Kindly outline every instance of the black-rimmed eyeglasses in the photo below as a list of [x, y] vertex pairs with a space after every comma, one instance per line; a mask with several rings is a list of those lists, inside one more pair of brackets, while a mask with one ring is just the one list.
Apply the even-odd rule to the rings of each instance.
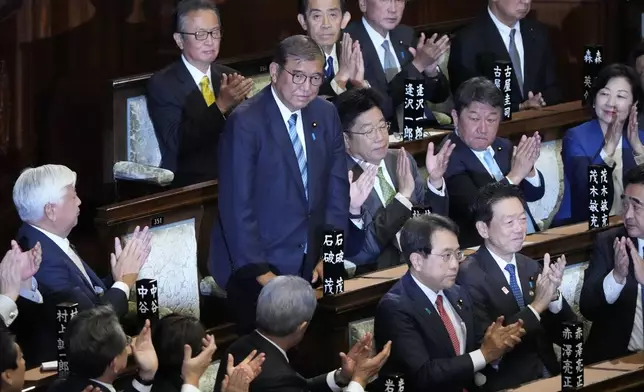
[[308, 76], [301, 72], [296, 71], [292, 72], [284, 67], [280, 67], [285, 71], [292, 76], [292, 80], [294, 84], [304, 84], [307, 80], [310, 80], [311, 85], [316, 86], [320, 86], [324, 80], [324, 76], [322, 74], [318, 73]]
[[178, 32], [181, 34], [194, 36], [197, 41], [204, 41], [208, 38], [209, 34], [215, 40], [221, 39], [223, 35], [223, 31], [220, 29], [213, 29], [215, 30], [207, 31], [198, 31], [194, 33], [184, 32]]

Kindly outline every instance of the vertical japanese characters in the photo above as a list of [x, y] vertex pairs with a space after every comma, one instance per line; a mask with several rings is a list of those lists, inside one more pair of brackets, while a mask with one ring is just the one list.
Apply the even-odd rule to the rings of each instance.
[[494, 63], [493, 74], [493, 81], [497, 88], [499, 88], [503, 94], [504, 98], [503, 109], [503, 120], [510, 120], [512, 117], [512, 109], [511, 94], [512, 90], [511, 85], [513, 72], [512, 64], [508, 61], [497, 61]]
[[583, 326], [582, 322], [564, 322], [562, 325], [561, 365], [561, 375], [562, 391], [571, 390], [575, 390], [584, 386], [583, 342]]
[[603, 50], [602, 46], [594, 45], [587, 45], [584, 47], [583, 64], [583, 89], [582, 104], [585, 105], [588, 103], [591, 88], [594, 81], [602, 67], [603, 63]]
[[56, 309], [57, 344], [58, 360], [58, 377], [65, 378], [69, 375], [69, 364], [66, 356], [65, 339], [65, 335], [68, 325], [72, 318], [78, 314], [78, 303], [66, 303], [57, 304]]
[[589, 203], [588, 207], [589, 211], [589, 229], [599, 228], [608, 226], [609, 222], [610, 203], [613, 199], [613, 190], [609, 183], [613, 179], [608, 167], [599, 165], [590, 165], [588, 168], [588, 181]]
[[424, 135], [424, 128], [421, 120], [424, 120], [425, 100], [425, 96], [423, 80], [419, 79], [406, 79], [405, 86], [405, 97], [403, 111], [403, 141], [407, 141], [423, 139]]
[[345, 267], [344, 266], [344, 232], [339, 230], [331, 230], [325, 232], [322, 246], [323, 264], [323, 293], [325, 296], [339, 294], [344, 292]]

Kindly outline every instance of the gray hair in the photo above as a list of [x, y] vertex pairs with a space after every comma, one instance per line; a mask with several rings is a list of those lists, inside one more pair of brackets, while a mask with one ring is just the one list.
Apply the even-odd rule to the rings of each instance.
[[22, 172], [13, 187], [13, 198], [14, 204], [22, 221], [27, 222], [36, 222], [42, 219], [44, 215], [44, 209], [47, 204], [57, 204], [61, 202], [66, 193], [66, 186], [75, 186], [77, 177], [76, 173], [65, 166], [49, 164], [33, 168], [28, 168]]
[[318, 61], [323, 65], [325, 61], [325, 56], [320, 46], [310, 37], [306, 35], [295, 35], [286, 38], [280, 42], [272, 60], [282, 68], [290, 58], [305, 61]]
[[296, 331], [303, 322], [310, 322], [317, 306], [317, 301], [315, 293], [309, 282], [300, 277], [294, 276], [278, 276], [269, 282], [260, 292], [257, 304], [256, 317], [256, 325], [259, 330], [276, 337], [284, 337]]
[[188, 13], [196, 11], [207, 10], [213, 11], [216, 14], [219, 21], [220, 27], [222, 23], [219, 11], [218, 9], [212, 0], [183, 0], [176, 6], [176, 32], [185, 32], [185, 24]]
[[82, 377], [95, 379], [101, 376], [113, 360], [123, 353], [127, 345], [127, 338], [112, 307], [108, 306], [99, 306], [78, 313], [68, 324], [65, 336], [65, 345], [67, 358], [69, 362], [70, 371]]

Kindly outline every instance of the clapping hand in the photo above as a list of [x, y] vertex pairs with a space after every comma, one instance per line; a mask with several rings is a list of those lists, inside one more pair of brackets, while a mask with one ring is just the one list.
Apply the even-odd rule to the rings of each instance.
[[234, 366], [234, 358], [231, 353], [228, 355], [227, 372], [222, 383], [222, 392], [247, 392], [249, 385], [262, 371], [262, 365], [265, 359], [265, 354], [263, 353], [257, 354], [257, 350], [253, 350], [247, 357], [236, 366]]
[[114, 281], [121, 281], [132, 287], [135, 283], [139, 272], [146, 260], [151, 250], [151, 240], [152, 236], [147, 226], [141, 231], [138, 225], [134, 231], [130, 240], [126, 244], [123, 248], [119, 239], [115, 237], [115, 252], [110, 255], [110, 259]]
[[437, 189], [441, 189], [443, 185], [443, 177], [448, 165], [450, 157], [456, 145], [449, 140], [447, 140], [438, 153], [439, 154], [434, 155], [434, 145], [432, 141], [428, 144], [425, 162], [429, 180], [433, 187]]
[[139, 335], [131, 342], [130, 349], [139, 368], [139, 374], [142, 379], [147, 380], [153, 380], [158, 368], [158, 358], [154, 347], [152, 343], [150, 321], [146, 320], [143, 328]]
[[361, 360], [368, 359], [371, 351], [373, 340], [371, 333], [366, 333], [360, 340], [353, 345], [347, 354], [341, 352], [340, 355], [342, 367], [339, 374], [339, 378], [340, 383], [345, 385], [348, 384], [353, 377], [355, 372], [357, 363]]
[[399, 150], [397, 160], [397, 175], [398, 181], [399, 191], [405, 198], [410, 199], [414, 191], [415, 187], [415, 179], [411, 171], [411, 165], [409, 161], [410, 160], [404, 148], [402, 146]]
[[190, 345], [184, 345], [184, 357], [181, 374], [185, 384], [189, 384], [198, 387], [199, 385], [199, 380], [203, 374], [210, 365], [212, 361], [212, 357], [216, 350], [215, 338], [211, 335], [207, 335], [202, 341], [202, 350], [200, 354], [193, 358], [192, 355], [192, 349]]
[[518, 185], [528, 176], [532, 176], [536, 175], [534, 167], [536, 162], [540, 155], [541, 141], [540, 135], [536, 131], [533, 137], [528, 137], [524, 134], [520, 140], [519, 145], [514, 150], [511, 165], [511, 170], [508, 177], [513, 184]]
[[629, 143], [633, 149], [633, 153], [637, 156], [644, 154], [644, 147], [640, 139], [639, 132], [638, 121], [638, 117], [637, 102], [631, 106], [628, 120], [627, 135]]
[[439, 39], [437, 33], [433, 34], [430, 38], [426, 39], [424, 34], [422, 32], [415, 48], [408, 48], [414, 57], [412, 62], [419, 72], [425, 72], [430, 76], [436, 76], [437, 72], [436, 68], [441, 57], [450, 48], [449, 38], [446, 34]]
[[42, 258], [42, 250], [39, 241], [31, 250], [23, 252], [16, 241], [11, 241], [11, 249], [5, 255], [0, 263], [0, 293], [16, 301], [18, 297], [21, 286], [31, 287], [30, 283], [32, 278], [39, 269]]
[[359, 215], [361, 211], [362, 206], [371, 192], [374, 185], [378, 166], [369, 164], [355, 182], [353, 179], [353, 171], [348, 171], [348, 177], [350, 185], [350, 213], [354, 215]]
[[536, 109], [540, 109], [544, 106], [546, 106], [546, 103], [541, 93], [534, 94], [532, 91], [528, 91], [528, 99], [520, 105], [520, 110]]
[[626, 241], [626, 237], [616, 237], [613, 244], [614, 252], [614, 261], [613, 276], [616, 282], [620, 284], [624, 284], [627, 277], [629, 273], [629, 266], [630, 262], [627, 250]]

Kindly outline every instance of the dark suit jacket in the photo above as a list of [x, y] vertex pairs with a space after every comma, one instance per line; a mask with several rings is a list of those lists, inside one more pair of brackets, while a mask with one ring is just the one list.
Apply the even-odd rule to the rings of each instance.
[[[30, 249], [39, 241], [44, 255], [39, 269], [35, 276], [45, 303], [50, 303], [54, 306], [63, 302], [78, 302], [79, 311], [91, 308], [97, 305], [111, 304], [119, 318], [128, 312], [127, 297], [122, 290], [109, 287], [113, 284], [112, 277], [103, 280], [99, 279], [92, 269], [81, 259], [87, 274], [92, 281], [91, 285], [67, 254], [47, 236], [27, 223], [23, 223], [17, 234], [17, 241], [23, 249]], [[104, 291], [102, 295], [98, 295], [95, 288], [99, 288]]]
[[[250, 383], [249, 392], [329, 392], [331, 391], [326, 382], [327, 373], [310, 379], [306, 379], [297, 373], [290, 365], [288, 361], [280, 351], [270, 342], [260, 335], [255, 331], [236, 340], [229, 348], [223, 358], [227, 358], [228, 354], [232, 354], [235, 360], [235, 366], [248, 355], [251, 351], [255, 350], [259, 353], [265, 353], [266, 357], [262, 367], [262, 371], [258, 377]], [[226, 366], [221, 366], [220, 365], [214, 390], [219, 391], [226, 372]]]
[[[601, 150], [604, 145], [604, 137], [598, 120], [592, 120], [568, 130], [563, 137], [562, 153], [567, 187], [565, 191], [570, 193], [571, 202], [571, 223], [575, 223], [588, 220], [589, 216], [588, 165], [607, 165], [600, 156]], [[629, 143], [627, 137], [622, 137], [622, 156], [623, 178], [629, 170], [636, 166], [632, 148]], [[644, 140], [644, 130], [639, 130], [640, 138]], [[613, 184], [612, 179], [608, 184], [612, 188]], [[611, 209], [613, 200], [608, 201]]]
[[40, 304], [21, 297], [19, 297], [16, 302], [19, 311], [19, 315], [9, 328], [16, 337], [16, 341], [22, 349], [27, 369], [38, 367], [44, 362], [57, 360], [57, 341], [56, 302], [52, 300]]
[[[455, 148], [450, 158], [445, 176], [447, 185], [450, 192], [450, 217], [459, 225], [460, 231], [459, 240], [462, 247], [469, 247], [479, 245], [483, 242], [476, 230], [470, 207], [475, 200], [480, 188], [495, 181], [471, 149], [462, 140], [455, 132], [448, 135], [449, 139], [455, 144]], [[504, 176], [510, 173], [513, 147], [509, 140], [497, 137], [491, 146], [495, 153], [494, 158]], [[530, 182], [523, 180], [519, 185], [524, 195], [525, 201], [535, 201], [541, 199], [545, 192], [545, 185], [543, 176], [539, 171], [540, 187], [534, 187]], [[526, 204], [524, 204], [527, 216], [532, 220], [535, 230], [539, 229]], [[508, 182], [505, 177], [501, 182]]]
[[[181, 58], [164, 69], [154, 74], [148, 82], [147, 101], [149, 114], [152, 121], [162, 157], [161, 167], [173, 171], [175, 176], [172, 186], [183, 186], [217, 178], [217, 143], [225, 122], [225, 117], [214, 103], [208, 107], [199, 88]], [[228, 67], [213, 63], [211, 67], [211, 81], [216, 97], [219, 93], [222, 73], [230, 74], [237, 72]]]
[[364, 61], [365, 71], [365, 78], [371, 86], [386, 97], [382, 110], [385, 117], [395, 125], [395, 114], [396, 108], [404, 102], [404, 87], [406, 78], [420, 79], [424, 80], [426, 100], [438, 103], [443, 102], [449, 95], [449, 85], [445, 76], [441, 73], [435, 78], [428, 77], [423, 73], [418, 71], [412, 63], [413, 57], [408, 48], [416, 46], [418, 38], [413, 29], [409, 26], [399, 25], [389, 33], [392, 45], [401, 67], [401, 71], [387, 84], [385, 72], [378, 57], [378, 53], [364, 26], [362, 18], [350, 23], [345, 30], [354, 40], [359, 40]]
[[480, 390], [474, 383], [474, 370], [472, 361], [468, 353], [477, 349], [474, 337], [473, 305], [469, 295], [463, 287], [455, 286], [443, 292], [466, 326], [467, 332], [465, 354], [456, 356], [448, 333], [439, 315], [434, 306], [408, 272], [388, 292], [381, 300], [376, 311], [374, 331], [377, 346], [380, 351], [387, 341], [392, 340], [391, 355], [380, 374], [403, 373], [407, 387], [412, 391], [462, 392], [464, 388], [471, 392]]
[[519, 278], [524, 299], [525, 306], [521, 311], [512, 292], [504, 293], [503, 288], [510, 289], [504, 274], [485, 246], [481, 246], [478, 251], [467, 259], [460, 267], [457, 282], [466, 288], [471, 295], [474, 306], [475, 332], [477, 342], [481, 342], [489, 325], [500, 316], [504, 315], [506, 324], [514, 323], [519, 319], [523, 320], [526, 333], [521, 343], [502, 357], [497, 370], [488, 365], [484, 372], [487, 378], [485, 389], [494, 391], [516, 386], [542, 377], [544, 364], [551, 375], [560, 374], [560, 367], [553, 350], [553, 342], [560, 345], [561, 323], [565, 321], [576, 321], [576, 316], [566, 301], [562, 297], [563, 307], [559, 313], [554, 314], [547, 310], [541, 314], [541, 321], [528, 306], [534, 298], [536, 279], [542, 268], [538, 262], [519, 253], [515, 256]]
[[[73, 375], [66, 379], [58, 379], [49, 387], [48, 392], [82, 392], [88, 385], [92, 385], [96, 387], [99, 387], [102, 392], [110, 392], [106, 387], [88, 379], [77, 377]], [[138, 392], [130, 383], [122, 392]]]
[[[633, 327], [637, 298], [639, 294], [638, 283], [635, 277], [632, 258], [629, 264], [629, 272], [625, 285], [616, 301], [612, 304], [607, 303], [604, 292], [603, 285], [604, 278], [614, 269], [614, 257], [613, 242], [616, 237], [627, 237], [628, 233], [624, 227], [619, 227], [604, 232], [597, 235], [588, 268], [585, 270], [579, 305], [581, 314], [592, 323], [591, 329], [584, 347], [585, 363], [590, 364], [627, 355], [629, 354], [628, 345]], [[633, 242], [637, 247], [637, 238], [631, 238]]]
[[[451, 47], [448, 68], [452, 91], [456, 91], [461, 84], [472, 77], [485, 76], [492, 79], [494, 62], [499, 60], [510, 61], [509, 53], [497, 28], [487, 11], [471, 24], [458, 31], [451, 43]], [[513, 111], [518, 110], [519, 104], [526, 101], [529, 90], [536, 94], [540, 92], [548, 105], [553, 105], [561, 102], [561, 94], [557, 84], [555, 61], [551, 48], [546, 27], [535, 20], [525, 18], [520, 21], [520, 27], [524, 50], [524, 93], [522, 97], [516, 77], [512, 79], [512, 92], [511, 99]]]
[[[396, 234], [411, 216], [411, 210], [395, 198], [384, 208], [374, 188], [363, 205], [365, 212], [364, 225], [366, 229], [366, 237], [364, 245], [360, 253], [349, 259], [357, 264], [371, 264], [375, 263], [378, 269], [401, 264], [400, 253], [396, 245]], [[410, 201], [414, 205], [428, 206], [435, 213], [447, 216], [449, 201], [446, 193], [444, 197], [436, 194], [427, 188], [427, 180], [420, 173], [414, 158], [408, 154], [412, 174], [415, 179], [415, 188]], [[384, 159], [386, 167], [394, 185], [394, 189], [398, 190], [398, 179], [396, 173], [398, 150], [390, 150]], [[351, 156], [346, 154], [347, 164], [353, 172], [355, 180], [364, 172]]]
[[[241, 104], [228, 119], [220, 141], [219, 211], [221, 224], [214, 225], [211, 241], [210, 270], [218, 284], [224, 287], [233, 272], [248, 277], [255, 277], [268, 272], [272, 266], [281, 274], [299, 275], [310, 281], [313, 269], [318, 262], [323, 231], [328, 227], [346, 231], [349, 220], [349, 188], [342, 129], [338, 115], [332, 104], [321, 98], [316, 98], [301, 112], [307, 155], [308, 185], [308, 200], [305, 193], [298, 164], [287, 129], [269, 85], [255, 96]], [[309, 245], [306, 258], [303, 262], [305, 245]]]

